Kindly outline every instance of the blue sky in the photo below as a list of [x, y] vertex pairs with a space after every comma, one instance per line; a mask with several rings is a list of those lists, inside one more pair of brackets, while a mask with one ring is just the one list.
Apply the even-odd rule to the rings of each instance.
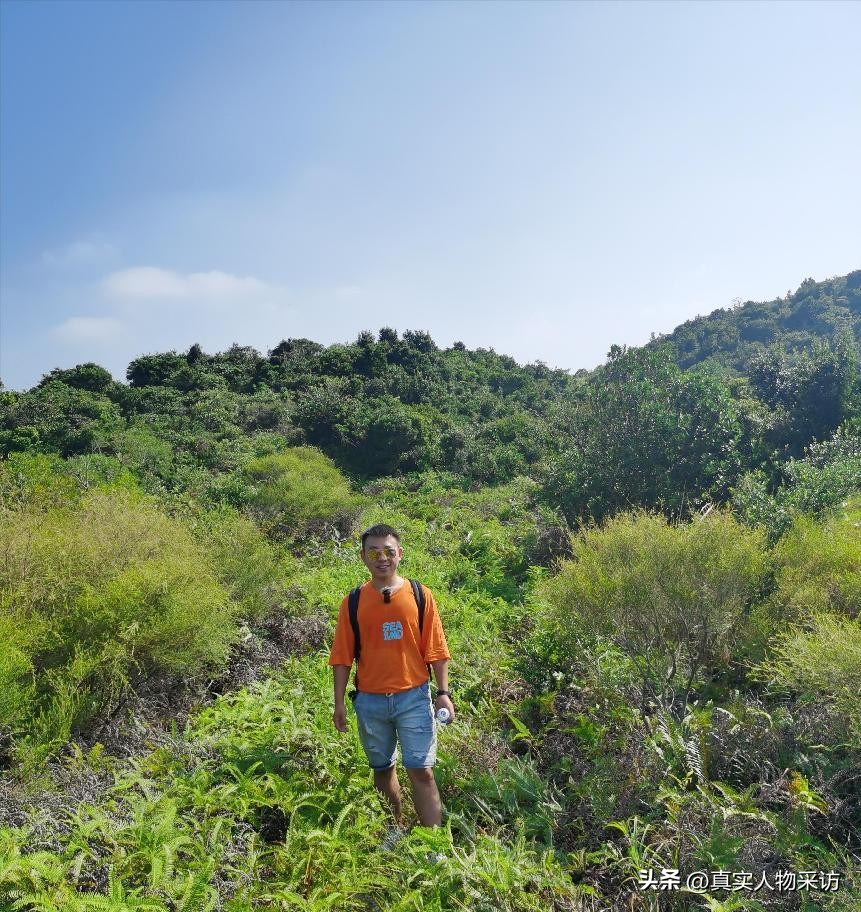
[[426, 329], [441, 346], [457, 341], [572, 370], [600, 363], [612, 343], [640, 344], [686, 320], [740, 299], [771, 300], [810, 276], [821, 279], [861, 267], [861, 67], [857, 52], [861, 3], [302, 2], [1, 0], [0, 28], [0, 375], [9, 388], [28, 388], [50, 369], [94, 359], [122, 379], [129, 360], [145, 352], [185, 349], [195, 341], [211, 352], [238, 342], [266, 351], [288, 336], [347, 343], [364, 328]]

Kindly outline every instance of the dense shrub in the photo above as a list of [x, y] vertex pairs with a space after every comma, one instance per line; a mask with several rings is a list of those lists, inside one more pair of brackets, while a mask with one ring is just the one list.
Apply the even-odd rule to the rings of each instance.
[[63, 471], [64, 461], [58, 456], [19, 452], [10, 454], [6, 460], [0, 462], [0, 504], [7, 508], [41, 505], [59, 504], [77, 498], [81, 492], [71, 475]]
[[833, 346], [824, 340], [814, 340], [810, 352], [790, 354], [779, 344], [764, 350], [752, 359], [749, 369], [750, 382], [755, 393], [769, 409], [769, 418], [765, 431], [766, 441], [784, 455], [799, 456], [812, 441], [826, 440], [854, 413], [853, 394], [858, 375], [858, 356], [852, 338], [847, 334], [839, 334]]
[[735, 633], [740, 629], [746, 609], [762, 584], [765, 567], [763, 536], [740, 525], [730, 515], [716, 512], [685, 525], [670, 525], [660, 516], [640, 512], [620, 515], [602, 527], [592, 527], [575, 538], [573, 559], [563, 564], [558, 576], [547, 582], [543, 593], [552, 605], [551, 623], [558, 625], [559, 636], [578, 643], [584, 634], [596, 634], [613, 642], [636, 663], [641, 677], [643, 707], [650, 699], [668, 707], [674, 703], [676, 687], [682, 685], [682, 709], [698, 675], [728, 658]]
[[746, 522], [766, 528], [772, 541], [780, 537], [792, 523], [793, 517], [801, 513], [816, 515], [835, 507], [854, 492], [861, 491], [861, 436], [844, 429], [827, 442], [810, 445], [804, 458], [790, 460], [781, 467], [779, 483], [774, 489], [765, 470], [757, 470], [746, 474], [732, 492], [732, 507]]
[[28, 716], [32, 713], [35, 694], [33, 679], [35, 671], [32, 660], [36, 640], [42, 632], [41, 625], [37, 623], [26, 623], [24, 616], [4, 609], [0, 614], [0, 641], [4, 645], [0, 652], [0, 730], [4, 726], [13, 731], [24, 725]]
[[642, 506], [685, 518], [705, 501], [723, 501], [740, 472], [743, 430], [739, 405], [720, 376], [707, 372], [682, 372], [674, 363], [670, 349], [626, 350], [614, 346], [607, 363], [594, 372], [583, 389], [560, 406], [554, 416], [557, 452], [546, 460], [540, 470], [547, 500], [560, 507], [571, 525], [591, 519], [600, 521], [621, 510]]
[[43, 377], [38, 385], [38, 389], [54, 381], [59, 381], [72, 388], [87, 390], [94, 393], [102, 393], [109, 394], [116, 385], [110, 372], [104, 368], [92, 362], [87, 362], [68, 369], [55, 368]]
[[201, 547], [210, 555], [215, 575], [227, 592], [238, 613], [244, 618], [251, 620], [260, 618], [282, 606], [288, 578], [292, 568], [287, 558], [282, 557], [255, 524], [229, 507], [197, 513], [189, 521]]
[[126, 429], [116, 434], [111, 443], [119, 461], [149, 484], [167, 481], [173, 477], [175, 464], [174, 448], [161, 436], [153, 432], [145, 423], [138, 421], [133, 423]]
[[9, 508], [24, 507], [43, 508], [76, 502], [87, 492], [102, 488], [134, 490], [138, 488], [138, 479], [115, 458], [99, 454], [87, 454], [66, 459], [57, 456], [32, 453], [14, 453], [0, 463], [0, 505]]
[[847, 502], [826, 520], [818, 523], [809, 517], [799, 516], [788, 533], [775, 549], [777, 569], [777, 587], [770, 606], [777, 625], [808, 617], [815, 612], [827, 610], [857, 617], [861, 607], [861, 495]]
[[134, 671], [193, 675], [223, 664], [236, 633], [235, 609], [218, 580], [209, 557], [181, 523], [168, 517], [147, 500], [131, 492], [97, 490], [84, 495], [78, 503], [41, 509], [30, 507], [0, 512], [0, 619], [10, 638], [0, 674], [10, 696], [4, 703], [0, 724], [20, 725], [22, 701], [33, 697], [40, 712], [27, 728], [37, 732], [41, 749], [67, 738], [71, 729], [112, 699]]
[[232, 503], [246, 508], [254, 519], [263, 529], [277, 537], [294, 540], [304, 535], [318, 534], [327, 527], [334, 527], [342, 534], [348, 534], [357, 518], [360, 502], [350, 489], [349, 483], [331, 460], [314, 448], [298, 447], [251, 460], [226, 483], [223, 490]]
[[776, 689], [794, 692], [805, 702], [833, 707], [843, 717], [847, 739], [856, 749], [861, 749], [861, 624], [858, 620], [827, 613], [820, 613], [813, 616], [806, 625], [794, 627], [780, 636], [771, 657], [759, 666], [758, 673]]
[[84, 453], [107, 446], [111, 436], [122, 428], [123, 420], [115, 404], [105, 395], [82, 388], [72, 387], [58, 380], [51, 381], [29, 392], [0, 401], [0, 454], [5, 455], [11, 452], [44, 449], [60, 452], [65, 455]]

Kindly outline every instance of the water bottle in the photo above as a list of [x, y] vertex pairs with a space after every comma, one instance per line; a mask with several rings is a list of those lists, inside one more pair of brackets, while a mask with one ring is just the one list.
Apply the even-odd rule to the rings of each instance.
[[440, 707], [436, 712], [436, 718], [439, 723], [444, 724], [448, 724], [450, 719], [451, 714], [449, 710], [444, 707]]

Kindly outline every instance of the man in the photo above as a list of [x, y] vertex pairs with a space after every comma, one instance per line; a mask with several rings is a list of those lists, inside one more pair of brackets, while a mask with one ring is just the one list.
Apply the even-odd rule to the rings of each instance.
[[[360, 588], [357, 614], [359, 645], [354, 702], [360, 738], [374, 776], [375, 786], [390, 803], [396, 824], [385, 840], [390, 846], [403, 832], [401, 791], [396, 772], [397, 742], [412, 786], [415, 807], [421, 824], [430, 828], [441, 823], [441, 800], [432, 770], [436, 760], [435, 710], [431, 702], [428, 665], [432, 666], [437, 687], [435, 709], [446, 708], [454, 719], [454, 708], [448, 688], [448, 647], [433, 595], [424, 586], [425, 611], [420, 635], [418, 607], [412, 585], [396, 573], [403, 555], [398, 533], [390, 525], [378, 524], [363, 532], [361, 556], [372, 577]], [[356, 651], [348, 597], [342, 601], [329, 661], [334, 673], [334, 725], [339, 732], [347, 731], [345, 691]]]

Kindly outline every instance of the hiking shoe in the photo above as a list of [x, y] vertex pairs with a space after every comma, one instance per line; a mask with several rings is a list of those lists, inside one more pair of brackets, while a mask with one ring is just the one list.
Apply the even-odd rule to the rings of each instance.
[[406, 836], [406, 831], [395, 825], [390, 824], [387, 827], [386, 833], [380, 843], [379, 847], [380, 851], [392, 851], [398, 843]]

